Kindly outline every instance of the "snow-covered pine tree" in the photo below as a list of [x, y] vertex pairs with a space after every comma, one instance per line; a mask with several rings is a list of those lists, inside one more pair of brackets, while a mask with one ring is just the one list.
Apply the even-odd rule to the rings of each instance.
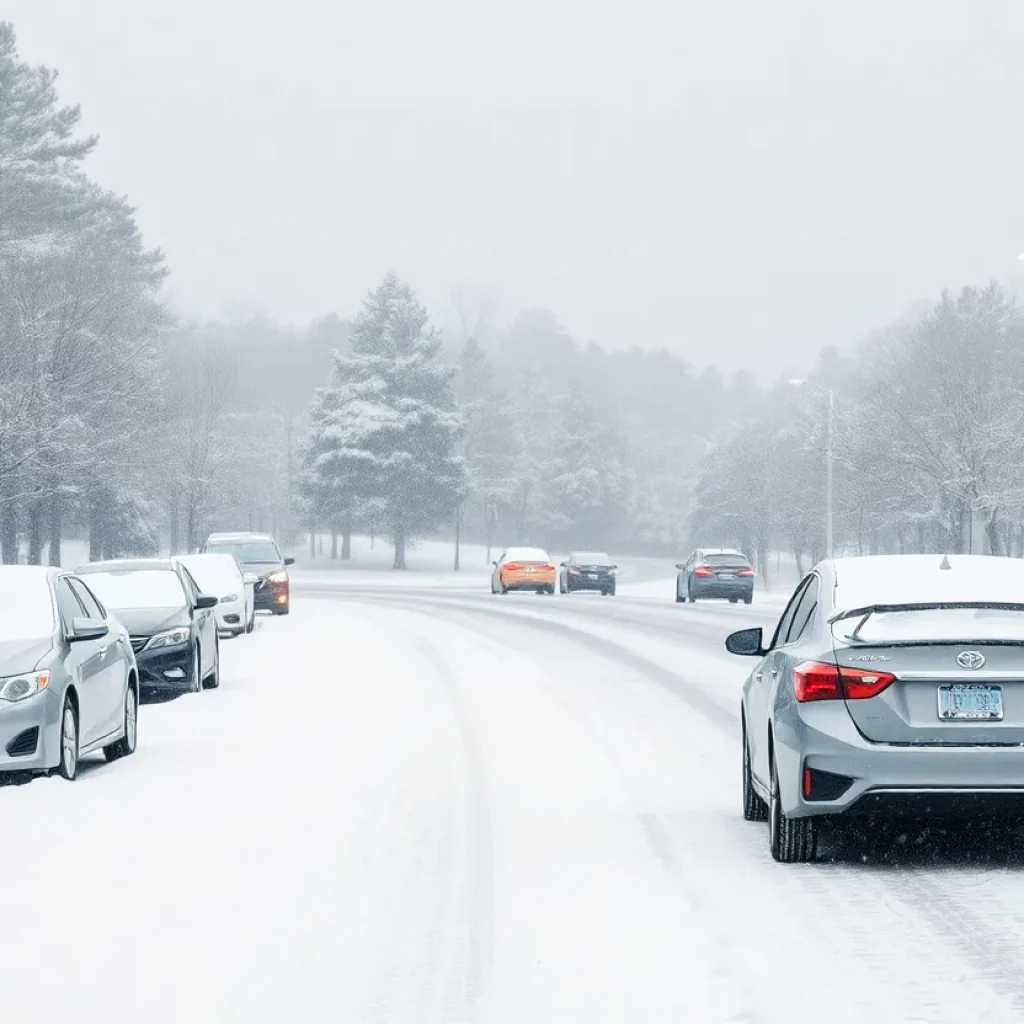
[[455, 448], [463, 426], [453, 391], [454, 371], [442, 362], [440, 340], [429, 327], [427, 313], [408, 285], [391, 274], [365, 299], [363, 309], [353, 322], [350, 350], [336, 355], [332, 385], [320, 392], [313, 414], [314, 425], [307, 443], [307, 462], [314, 487], [331, 500], [343, 501], [357, 519], [365, 511], [388, 532], [394, 545], [394, 569], [405, 569], [407, 540], [436, 528], [453, 513], [464, 480], [464, 466]]

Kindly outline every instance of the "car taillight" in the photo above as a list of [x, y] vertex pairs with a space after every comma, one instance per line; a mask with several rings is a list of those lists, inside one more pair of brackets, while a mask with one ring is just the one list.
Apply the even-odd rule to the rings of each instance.
[[578, 568], [573, 567], [569, 567], [567, 572], [571, 575], [578, 575], [580, 571]]
[[700, 564], [695, 567], [693, 575], [705, 577], [713, 575], [714, 569], [709, 565]]
[[512, 571], [519, 571], [524, 567], [519, 563], [508, 563], [502, 568]]
[[836, 665], [807, 661], [794, 668], [794, 688], [798, 702], [808, 702], [818, 700], [866, 699], [877, 696], [897, 679], [893, 674], [840, 667]]
[[741, 568], [737, 570], [737, 575], [742, 576], [749, 576], [751, 577], [755, 575], [753, 568]]
[[538, 569], [542, 571], [554, 571], [555, 566], [548, 564], [543, 564], [538, 566]]

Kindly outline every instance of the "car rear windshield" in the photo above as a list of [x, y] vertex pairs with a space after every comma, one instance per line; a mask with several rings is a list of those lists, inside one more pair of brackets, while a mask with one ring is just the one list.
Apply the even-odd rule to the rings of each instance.
[[720, 553], [706, 554], [703, 559], [704, 564], [720, 566], [736, 566], [745, 567], [749, 565], [748, 560], [743, 556], [738, 554]]
[[3, 581], [0, 585], [0, 641], [12, 641], [42, 638], [50, 634], [55, 628], [54, 610], [48, 584], [43, 578], [22, 581]]
[[206, 545], [206, 553], [231, 554], [238, 562], [254, 564], [278, 564], [283, 561], [275, 544], [271, 541], [234, 541], [232, 542], [211, 542]]
[[1024, 611], [994, 606], [965, 608], [948, 607], [940, 608], [896, 610], [849, 617], [838, 620], [832, 624], [833, 634], [839, 641], [870, 644], [949, 642], [974, 642], [993, 641], [1024, 642]]
[[148, 569], [105, 572], [90, 572], [84, 577], [88, 585], [107, 607], [117, 610], [152, 608], [179, 608], [186, 604], [186, 596], [181, 582], [176, 572], [170, 569]]
[[587, 565], [606, 566], [612, 563], [607, 553], [599, 552], [582, 552], [575, 554], [574, 559], [576, 563], [583, 565]]
[[522, 561], [525, 562], [549, 562], [549, 556], [543, 549], [535, 548], [512, 548], [506, 554], [506, 562]]

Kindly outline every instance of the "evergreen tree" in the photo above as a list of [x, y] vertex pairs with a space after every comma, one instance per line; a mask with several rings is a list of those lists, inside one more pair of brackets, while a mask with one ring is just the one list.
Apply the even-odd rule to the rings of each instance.
[[409, 286], [391, 274], [365, 300], [363, 309], [353, 322], [349, 351], [336, 355], [332, 386], [321, 391], [313, 410], [313, 425], [307, 445], [308, 489], [326, 502], [339, 503], [358, 521], [380, 523], [393, 540], [395, 569], [405, 569], [407, 541], [438, 526], [455, 510], [464, 479], [464, 465], [455, 448], [463, 426], [453, 391], [454, 372], [442, 363], [440, 340], [429, 327], [427, 313]]

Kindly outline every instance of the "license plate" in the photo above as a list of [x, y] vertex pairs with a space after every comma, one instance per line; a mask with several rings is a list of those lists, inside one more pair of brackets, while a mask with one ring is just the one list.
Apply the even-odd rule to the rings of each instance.
[[535, 568], [529, 567], [524, 570], [527, 573], [536, 573], [538, 570]]
[[598, 574], [596, 573], [589, 573], [587, 574], [590, 579], [596, 579], [598, 578]]
[[736, 575], [732, 573], [720, 573], [717, 578], [724, 580], [732, 580], [736, 578]]
[[938, 687], [938, 713], [941, 720], [1003, 720], [1003, 708], [1001, 687], [981, 684], [953, 684]]

